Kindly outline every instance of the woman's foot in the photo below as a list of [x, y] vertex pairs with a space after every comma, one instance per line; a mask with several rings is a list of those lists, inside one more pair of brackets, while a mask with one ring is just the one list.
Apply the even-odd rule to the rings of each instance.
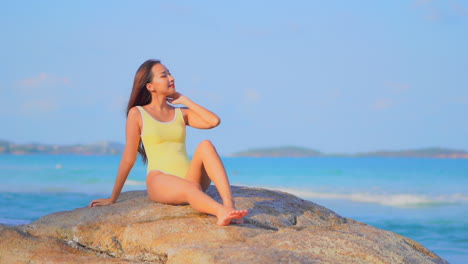
[[226, 226], [232, 223], [235, 224], [240, 224], [244, 223], [242, 218], [246, 216], [249, 212], [246, 210], [237, 210], [233, 208], [224, 208], [217, 216], [218, 220], [217, 221], [217, 225], [224, 226]]

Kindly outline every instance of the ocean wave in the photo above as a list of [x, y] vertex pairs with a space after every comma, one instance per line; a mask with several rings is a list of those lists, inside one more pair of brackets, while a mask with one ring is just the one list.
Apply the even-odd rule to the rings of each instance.
[[9, 226], [24, 225], [28, 224], [32, 222], [31, 220], [27, 220], [13, 219], [8, 219], [0, 218], [0, 224], [8, 225]]
[[322, 199], [337, 199], [348, 200], [353, 202], [374, 203], [387, 206], [398, 207], [411, 207], [434, 206], [453, 204], [468, 203], [468, 196], [460, 193], [446, 195], [432, 196], [417, 194], [383, 194], [362, 192], [360, 193], [333, 193], [309, 191], [305, 190], [289, 188], [274, 188], [276, 189], [293, 194], [305, 199], [315, 198]]
[[136, 186], [145, 185], [147, 184], [143, 181], [129, 180], [128, 181], [127, 179], [126, 184]]

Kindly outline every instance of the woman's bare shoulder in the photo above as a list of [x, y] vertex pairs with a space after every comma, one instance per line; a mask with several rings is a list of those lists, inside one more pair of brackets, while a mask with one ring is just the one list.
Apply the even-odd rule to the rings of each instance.
[[128, 113], [127, 120], [139, 120], [141, 119], [141, 115], [140, 110], [136, 107], [138, 106], [135, 106], [131, 108]]
[[137, 106], [133, 106], [132, 109], [131, 107], [128, 113], [129, 117], [131, 115], [135, 115], [140, 113], [140, 111]]

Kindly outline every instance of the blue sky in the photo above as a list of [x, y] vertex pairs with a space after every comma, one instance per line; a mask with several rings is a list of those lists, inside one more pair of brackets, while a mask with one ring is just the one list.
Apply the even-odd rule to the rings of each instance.
[[468, 1], [454, 0], [330, 1], [94, 1], [6, 1], [0, 10], [1, 47], [0, 52], [0, 139], [21, 143], [33, 142], [66, 144], [89, 143], [106, 140], [124, 142], [125, 110], [135, 71], [148, 58], [161, 59], [174, 75], [178, 91], [215, 112], [222, 118], [222, 125], [212, 130], [189, 130], [188, 147], [190, 153], [199, 141], [206, 138], [213, 141], [222, 155], [250, 148], [294, 145], [312, 148], [328, 153], [351, 153], [378, 150], [391, 150], [433, 147], [445, 147], [468, 150]]

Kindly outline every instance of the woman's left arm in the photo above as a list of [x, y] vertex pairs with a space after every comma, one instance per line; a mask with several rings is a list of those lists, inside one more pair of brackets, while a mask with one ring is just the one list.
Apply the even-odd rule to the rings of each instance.
[[188, 109], [184, 109], [184, 117], [187, 125], [195, 128], [204, 129], [210, 129], [215, 127], [219, 125], [221, 121], [219, 117], [214, 113], [199, 105], [191, 100], [187, 97], [179, 93], [175, 93], [168, 101], [173, 104], [181, 104], [185, 105]]

